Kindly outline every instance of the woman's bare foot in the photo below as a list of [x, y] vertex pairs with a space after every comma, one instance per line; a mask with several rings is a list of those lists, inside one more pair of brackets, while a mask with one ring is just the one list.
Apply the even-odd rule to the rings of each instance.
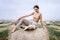
[[17, 28], [13, 30], [8, 34], [11, 34], [15, 32], [16, 30], [17, 32]]

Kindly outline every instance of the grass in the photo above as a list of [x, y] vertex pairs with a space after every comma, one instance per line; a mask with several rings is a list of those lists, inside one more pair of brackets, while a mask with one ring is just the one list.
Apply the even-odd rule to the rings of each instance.
[[49, 34], [49, 40], [60, 40], [60, 31], [56, 31], [56, 30], [60, 30], [60, 23], [58, 22], [56, 22], [51, 25], [45, 25], [48, 30]]
[[[56, 22], [54, 23], [49, 25], [45, 25], [48, 30], [49, 34], [49, 40], [60, 40], [60, 31], [57, 30], [60, 30], [59, 27], [60, 29], [60, 22]], [[8, 32], [9, 34], [8, 26], [13, 25], [11, 24], [0, 24], [0, 40], [8, 40]], [[38, 28], [41, 28], [40, 24], [39, 26], [38, 24]]]
[[2, 32], [0, 32], [0, 40], [8, 40], [8, 32], [10, 31], [6, 30]]

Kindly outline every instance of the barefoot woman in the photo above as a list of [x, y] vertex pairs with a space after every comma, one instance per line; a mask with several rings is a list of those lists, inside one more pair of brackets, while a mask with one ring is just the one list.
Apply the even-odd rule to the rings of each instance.
[[[33, 11], [32, 13], [21, 17], [17, 20], [15, 24], [16, 24], [16, 26], [13, 30], [13, 31], [17, 29], [16, 28], [20, 25], [24, 23], [26, 26], [33, 25], [35, 26], [37, 23], [38, 25], [39, 19], [41, 24], [43, 29], [44, 29], [44, 26], [42, 20], [42, 15], [39, 11], [39, 7], [40, 6], [36, 5], [32, 8], [34, 9], [34, 13]], [[23, 18], [25, 18], [33, 15], [33, 18], [31, 22]], [[26, 27], [25, 29], [27, 29]]]

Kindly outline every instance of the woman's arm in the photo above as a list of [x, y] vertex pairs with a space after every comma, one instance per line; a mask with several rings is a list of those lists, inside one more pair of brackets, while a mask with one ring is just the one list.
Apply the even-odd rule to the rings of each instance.
[[15, 23], [15, 25], [23, 18], [33, 15], [33, 13], [26, 15], [19, 18]]
[[44, 25], [42, 21], [42, 14], [40, 14], [40, 22], [44, 30]]
[[18, 20], [22, 19], [23, 18], [29, 17], [30, 16], [34, 14], [32, 13], [27, 15], [26, 15], [19, 18]]

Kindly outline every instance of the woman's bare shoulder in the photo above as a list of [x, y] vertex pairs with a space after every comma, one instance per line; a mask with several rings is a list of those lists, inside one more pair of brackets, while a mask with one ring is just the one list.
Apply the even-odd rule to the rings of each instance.
[[35, 12], [32, 12], [33, 16]]
[[39, 15], [42, 15], [41, 11], [40, 13], [39, 11]]

